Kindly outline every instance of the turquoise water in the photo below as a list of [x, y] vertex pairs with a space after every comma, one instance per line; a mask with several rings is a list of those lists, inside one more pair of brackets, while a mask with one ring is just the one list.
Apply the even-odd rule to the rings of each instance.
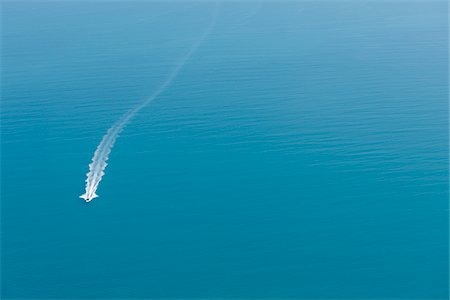
[[96, 199], [88, 204], [77, 197], [84, 192], [84, 180], [93, 152], [110, 125], [157, 89], [208, 26], [215, 6], [210, 2], [3, 2], [2, 7], [2, 298], [170, 298], [421, 299], [448, 299], [449, 260], [448, 145], [448, 54], [447, 3], [443, 1], [403, 1], [237, 2], [221, 3], [217, 25], [165, 92], [136, 116], [117, 140]]

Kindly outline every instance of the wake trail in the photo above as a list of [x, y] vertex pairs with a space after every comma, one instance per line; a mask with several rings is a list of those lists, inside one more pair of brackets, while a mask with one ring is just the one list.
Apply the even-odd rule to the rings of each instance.
[[100, 182], [105, 174], [104, 171], [108, 164], [107, 163], [108, 159], [116, 140], [121, 132], [134, 116], [141, 110], [148, 105], [167, 89], [179, 73], [184, 66], [212, 31], [217, 21], [219, 10], [219, 6], [217, 3], [210, 23], [205, 31], [197, 40], [187, 53], [185, 54], [160, 87], [141, 103], [126, 113], [111, 127], [108, 130], [97, 147], [92, 158], [92, 161], [89, 165], [89, 172], [87, 173], [85, 193], [79, 197], [83, 199], [87, 202], [89, 202], [98, 196], [96, 192]]

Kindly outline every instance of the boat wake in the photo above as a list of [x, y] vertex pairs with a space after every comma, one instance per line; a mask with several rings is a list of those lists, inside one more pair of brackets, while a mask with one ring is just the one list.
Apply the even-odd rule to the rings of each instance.
[[99, 196], [96, 193], [100, 182], [105, 174], [104, 170], [107, 166], [108, 159], [116, 140], [121, 132], [134, 116], [141, 110], [148, 105], [154, 100], [163, 92], [164, 92], [176, 77], [184, 66], [199, 47], [212, 31], [217, 21], [219, 10], [219, 6], [217, 3], [211, 21], [204, 33], [200, 36], [194, 44], [175, 67], [160, 87], [141, 103], [126, 113], [110, 128], [108, 130], [95, 150], [92, 161], [89, 165], [89, 172], [87, 173], [85, 193], [79, 197], [83, 199], [88, 202]]

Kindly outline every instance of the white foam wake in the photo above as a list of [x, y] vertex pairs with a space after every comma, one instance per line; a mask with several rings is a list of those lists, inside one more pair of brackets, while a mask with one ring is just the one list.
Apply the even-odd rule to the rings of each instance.
[[219, 6], [216, 5], [212, 19], [212, 20], [205, 31], [198, 39], [187, 53], [183, 57], [180, 62], [172, 71], [168, 77], [158, 89], [141, 103], [122, 116], [107, 132], [103, 137], [96, 150], [93, 156], [92, 161], [89, 165], [89, 171], [87, 174], [85, 193], [79, 197], [88, 202], [97, 197], [96, 192], [100, 182], [105, 173], [103, 172], [107, 166], [107, 161], [116, 140], [120, 133], [128, 123], [138, 112], [149, 104], [161, 94], [172, 82], [193, 54], [211, 32], [213, 29], [216, 23], [219, 10]]

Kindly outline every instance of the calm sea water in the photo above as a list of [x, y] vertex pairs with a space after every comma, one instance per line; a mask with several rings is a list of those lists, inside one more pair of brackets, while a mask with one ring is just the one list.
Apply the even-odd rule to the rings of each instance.
[[97, 194], [101, 196], [87, 205], [80, 199], [91, 156], [104, 133], [119, 117], [157, 89], [209, 24], [214, 5], [210, 2], [10, 2], [2, 3], [2, 265], [2, 298], [180, 298], [417, 299], [448, 299], [449, 260], [448, 145], [448, 52], [447, 3], [443, 1], [405, 1], [233, 2], [221, 4], [218, 24], [164, 94], [132, 120], [117, 142]]

